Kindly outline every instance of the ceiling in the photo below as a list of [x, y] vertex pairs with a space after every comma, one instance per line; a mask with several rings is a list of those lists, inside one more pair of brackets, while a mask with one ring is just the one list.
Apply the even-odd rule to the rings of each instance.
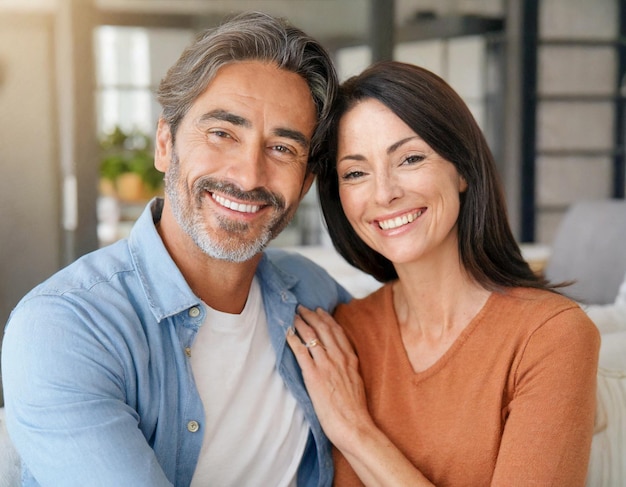
[[[258, 10], [288, 18], [293, 23], [317, 38], [345, 45], [368, 38], [370, 31], [370, 16], [373, 1], [388, 7], [390, 0], [94, 0], [97, 7], [103, 11], [124, 13], [187, 15], [202, 16], [205, 20], [204, 24], [217, 23], [227, 16], [247, 10]], [[478, 15], [488, 17], [503, 17], [503, 0], [395, 0], [394, 7], [395, 25], [399, 28], [414, 25], [418, 13], [429, 13], [440, 16]]]

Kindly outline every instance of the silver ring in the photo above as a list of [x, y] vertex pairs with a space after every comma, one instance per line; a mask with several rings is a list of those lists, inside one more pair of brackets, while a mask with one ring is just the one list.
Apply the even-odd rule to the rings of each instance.
[[312, 348], [316, 346], [320, 343], [318, 338], [313, 338], [313, 339], [306, 343], [305, 346], [307, 348]]

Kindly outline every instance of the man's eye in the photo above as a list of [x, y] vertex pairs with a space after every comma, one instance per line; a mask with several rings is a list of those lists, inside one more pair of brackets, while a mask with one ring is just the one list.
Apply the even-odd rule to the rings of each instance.
[[208, 133], [211, 135], [222, 138], [229, 138], [231, 137], [230, 134], [224, 131], [220, 130], [212, 130]]
[[284, 153], [292, 153], [293, 151], [289, 148], [283, 145], [276, 145], [271, 148], [274, 150]]

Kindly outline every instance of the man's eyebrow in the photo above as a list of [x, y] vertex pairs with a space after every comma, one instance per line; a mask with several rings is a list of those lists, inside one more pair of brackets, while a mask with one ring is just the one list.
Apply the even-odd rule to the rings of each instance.
[[222, 109], [217, 109], [208, 112], [202, 115], [199, 120], [201, 123], [206, 121], [215, 120], [224, 121], [232, 124], [238, 126], [242, 126], [247, 128], [251, 127], [251, 122], [244, 118]]
[[[215, 120], [224, 121], [231, 124], [248, 128], [252, 126], [251, 122], [245, 118], [222, 109], [214, 109], [202, 115], [199, 120], [200, 123]], [[278, 128], [273, 132], [277, 136], [291, 139], [300, 144], [303, 148], [308, 149], [310, 145], [310, 142], [306, 136], [301, 132], [296, 130], [285, 128]]]
[[284, 128], [277, 128], [274, 132], [275, 136], [283, 137], [291, 139], [300, 144], [303, 148], [308, 149], [310, 145], [310, 142], [306, 136], [301, 132], [296, 130]]

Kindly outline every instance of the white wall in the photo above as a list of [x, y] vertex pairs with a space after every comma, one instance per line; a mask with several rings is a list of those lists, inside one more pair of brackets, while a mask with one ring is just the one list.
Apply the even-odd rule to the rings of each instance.
[[57, 135], [54, 122], [53, 67], [51, 52], [51, 27], [42, 15], [37, 17], [9, 15], [0, 13], [0, 175], [0, 330], [2, 330], [10, 311], [20, 297], [41, 280], [57, 270], [60, 264], [60, 200], [58, 178], [56, 139]]

